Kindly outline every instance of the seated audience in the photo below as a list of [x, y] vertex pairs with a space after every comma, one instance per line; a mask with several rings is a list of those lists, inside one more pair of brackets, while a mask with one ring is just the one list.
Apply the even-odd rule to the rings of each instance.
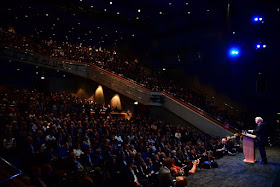
[[[185, 128], [167, 123], [163, 121], [155, 120], [140, 115], [134, 116], [129, 120], [111, 116], [110, 113], [97, 112], [104, 110], [104, 106], [93, 101], [80, 99], [63, 92], [44, 93], [34, 90], [20, 89], [7, 89], [0, 91], [0, 105], [3, 115], [1, 115], [0, 137], [6, 148], [0, 154], [9, 161], [14, 157], [18, 157], [20, 161], [20, 167], [25, 171], [30, 171], [32, 167], [43, 168], [42, 179], [38, 168], [34, 172], [32, 180], [37, 184], [43, 182], [49, 184], [47, 180], [51, 180], [50, 184], [62, 185], [79, 176], [86, 176], [91, 178], [94, 183], [99, 185], [112, 184], [140, 185], [145, 186], [155, 183], [159, 183], [163, 185], [174, 185], [171, 172], [173, 158], [175, 173], [186, 175], [195, 173], [200, 163], [195, 159], [202, 158], [208, 152], [223, 148], [218, 148], [214, 146], [216, 139], [191, 127]], [[173, 135], [179, 128], [183, 135], [180, 140]], [[151, 124], [157, 126], [152, 131]], [[9, 152], [11, 145], [14, 150]], [[88, 108], [91, 112], [85, 112]], [[180, 171], [182, 166], [184, 171]]]

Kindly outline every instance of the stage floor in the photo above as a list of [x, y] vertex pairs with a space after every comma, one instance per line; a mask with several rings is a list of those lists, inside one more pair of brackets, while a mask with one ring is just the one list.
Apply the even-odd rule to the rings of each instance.
[[[188, 187], [237, 187], [263, 187], [280, 186], [280, 146], [268, 147], [267, 145], [266, 149], [268, 164], [264, 165], [256, 163], [255, 164], [247, 163], [243, 162], [244, 158], [243, 153], [237, 153], [236, 156], [224, 156], [223, 158], [216, 160], [220, 168], [206, 169], [202, 169], [201, 171], [197, 171], [195, 174], [188, 176], [189, 183]], [[258, 149], [256, 149], [256, 158], [259, 162], [261, 159]]]

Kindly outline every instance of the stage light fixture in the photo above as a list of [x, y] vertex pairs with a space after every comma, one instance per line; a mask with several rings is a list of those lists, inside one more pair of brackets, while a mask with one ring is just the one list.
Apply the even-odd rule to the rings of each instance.
[[240, 52], [238, 48], [231, 48], [229, 51], [229, 56], [234, 58], [239, 56], [240, 54]]
[[253, 20], [255, 22], [262, 22], [263, 23], [264, 22], [262, 17], [254, 17]]

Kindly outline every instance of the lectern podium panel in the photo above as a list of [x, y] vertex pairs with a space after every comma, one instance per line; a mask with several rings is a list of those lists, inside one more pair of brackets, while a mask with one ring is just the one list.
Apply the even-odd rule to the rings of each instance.
[[242, 136], [243, 134], [243, 152], [245, 157], [244, 162], [255, 163], [256, 159], [255, 158], [255, 140], [256, 136], [251, 134], [244, 134], [243, 132]]

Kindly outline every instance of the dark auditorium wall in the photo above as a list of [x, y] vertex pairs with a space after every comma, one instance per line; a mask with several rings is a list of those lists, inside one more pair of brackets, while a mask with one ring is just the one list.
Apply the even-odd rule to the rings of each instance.
[[165, 108], [164, 107], [152, 106], [150, 107], [149, 108], [149, 114], [152, 118], [162, 120], [167, 122], [175, 126], [181, 125], [179, 126], [187, 127], [189, 126], [193, 128], [197, 128], [186, 121], [176, 115]]
[[[237, 64], [231, 63], [225, 63], [218, 67], [211, 64], [205, 64], [206, 67], [202, 68], [198, 65], [193, 64], [188, 66], [186, 71], [189, 78], [188, 85], [197, 89], [216, 98], [215, 100], [221, 104], [227, 103], [233, 105], [236, 109], [240, 109], [244, 106], [253, 111], [259, 114], [266, 114], [264, 115], [276, 114], [280, 104], [279, 96], [280, 92], [279, 84], [280, 78], [278, 70], [275, 66], [270, 66], [270, 62], [265, 62], [268, 64], [257, 64], [254, 62], [249, 62], [243, 61]], [[257, 85], [259, 77], [263, 75], [265, 76], [262, 81], [266, 81], [266, 87], [260, 92]]]

